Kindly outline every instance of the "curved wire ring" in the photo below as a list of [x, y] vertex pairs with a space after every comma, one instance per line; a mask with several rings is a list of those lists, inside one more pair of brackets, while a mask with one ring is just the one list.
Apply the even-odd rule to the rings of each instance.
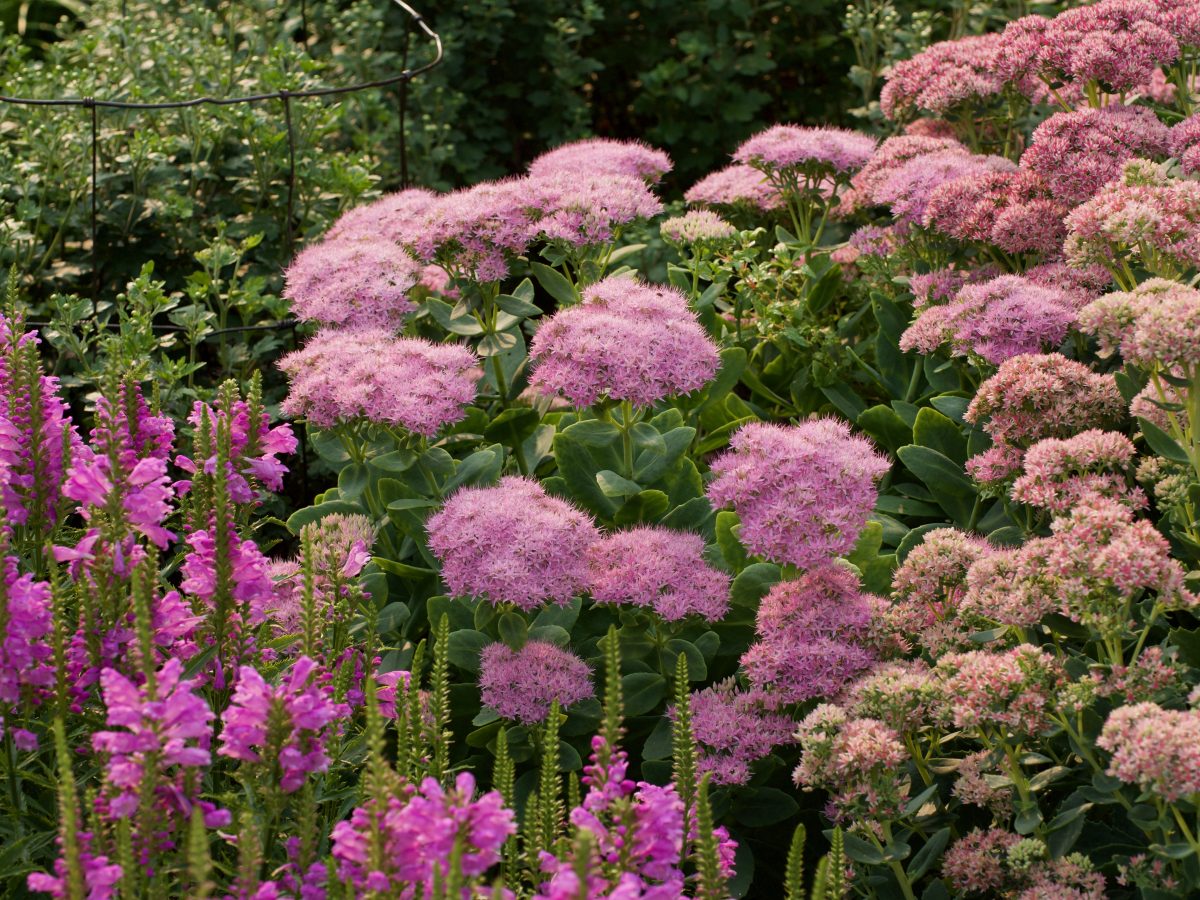
[[440, 36], [428, 25], [420, 14], [403, 0], [390, 0], [409, 15], [417, 26], [435, 43], [435, 58], [419, 67], [405, 70], [391, 77], [347, 86], [315, 88], [299, 91], [280, 90], [275, 92], [233, 97], [202, 96], [185, 100], [144, 103], [92, 98], [60, 98], [50, 99], [17, 97], [0, 94], [0, 102], [32, 106], [77, 106], [87, 108], [142, 109], [147, 110], [177, 109], [207, 105], [222, 106], [278, 100], [299, 99], [344, 94], [372, 88], [383, 87], [406, 81], [437, 66], [443, 60], [443, 46]]

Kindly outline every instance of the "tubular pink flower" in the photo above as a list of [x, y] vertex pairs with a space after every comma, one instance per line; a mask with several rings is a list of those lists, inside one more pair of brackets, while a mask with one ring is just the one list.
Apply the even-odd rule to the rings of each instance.
[[287, 354], [278, 364], [289, 377], [291, 388], [282, 408], [286, 414], [305, 418], [309, 423], [323, 428], [363, 420], [398, 426], [427, 437], [434, 437], [443, 427], [463, 419], [465, 406], [474, 400], [481, 373], [476, 356], [469, 348], [456, 344], [436, 344], [417, 338], [395, 338], [381, 330], [350, 331], [319, 331], [302, 350]]
[[732, 507], [741, 520], [739, 539], [751, 552], [777, 562], [811, 569], [832, 557], [850, 551], [876, 502], [875, 482], [890, 467], [865, 438], [852, 436], [847, 424], [828, 418], [807, 421], [793, 427], [754, 422], [741, 428], [731, 440], [731, 449], [712, 463], [713, 480], [708, 487], [708, 495], [715, 508]]
[[53, 630], [51, 589], [49, 583], [35, 580], [32, 575], [19, 573], [17, 557], [5, 556], [3, 560], [3, 581], [0, 585], [0, 703], [16, 707], [24, 697], [37, 702], [41, 690], [51, 687], [55, 681], [55, 672], [49, 661], [53, 654], [50, 638]]
[[417, 308], [409, 298], [410, 289], [419, 282], [420, 265], [397, 244], [379, 237], [343, 238], [326, 239], [307, 247], [298, 254], [286, 270], [283, 296], [290, 301], [297, 318], [327, 326], [355, 328], [398, 328], [407, 314]]
[[514, 650], [499, 642], [488, 645], [481, 653], [479, 683], [483, 703], [505, 718], [533, 725], [545, 720], [555, 699], [563, 710], [594, 696], [588, 665], [572, 652], [545, 641], [529, 640], [520, 650]]
[[[297, 442], [290, 425], [284, 424], [271, 428], [269, 416], [263, 412], [258, 423], [250, 423], [250, 409], [245, 401], [236, 400], [231, 411], [197, 401], [188, 420], [195, 428], [207, 427], [215, 436], [219, 426], [227, 426], [230, 436], [230, 469], [227, 474], [230, 496], [235, 503], [253, 503], [257, 498], [248, 479], [253, 478], [269, 491], [282, 491], [284, 474], [289, 470], [276, 458], [280, 454], [295, 453]], [[201, 469], [210, 476], [216, 472], [216, 453], [199, 463], [186, 456], [176, 456], [175, 465], [193, 475]], [[176, 481], [174, 488], [181, 496], [191, 489], [191, 480]]]
[[1087, 108], [1054, 114], [1035, 129], [1030, 146], [1021, 157], [1021, 166], [1040, 177], [1055, 197], [1068, 203], [1078, 203], [1090, 199], [1107, 183], [1118, 177], [1125, 163], [1137, 157], [1163, 156], [1167, 153], [1170, 133], [1150, 109], [1113, 105], [1099, 109]]
[[678, 621], [690, 615], [697, 615], [711, 622], [722, 618], [728, 609], [731, 578], [727, 574], [710, 566], [703, 558], [704, 539], [698, 535], [649, 526], [640, 526], [606, 535], [589, 548], [590, 583], [589, 592], [597, 603], [652, 607], [665, 622]]
[[640, 141], [626, 141], [602, 138], [590, 138], [561, 145], [536, 157], [529, 167], [530, 174], [536, 177], [560, 173], [578, 176], [598, 174], [632, 177], [652, 184], [656, 183], [672, 169], [672, 162], [666, 153]]
[[[119, 730], [95, 732], [92, 736], [92, 748], [107, 755], [105, 800], [112, 816], [126, 819], [138, 811], [140, 797], [148, 791], [156, 797], [156, 803], [177, 816], [179, 825], [190, 817], [192, 806], [197, 803], [194, 770], [210, 765], [211, 721], [216, 717], [204, 699], [195, 693], [200, 680], [182, 678], [183, 665], [179, 659], [169, 659], [156, 674], [154, 687], [138, 686], [110, 667], [103, 670], [100, 677], [102, 694], [107, 710], [106, 724]], [[205, 817], [211, 827], [230, 823], [229, 812], [210, 809]]]
[[442, 563], [442, 578], [455, 596], [486, 597], [492, 604], [511, 603], [528, 611], [550, 602], [564, 604], [587, 589], [588, 577], [586, 553], [599, 536], [591, 517], [564, 501], [547, 495], [541, 485], [525, 478], [506, 476], [495, 487], [469, 487], [458, 490], [426, 524], [430, 548]]
[[562, 395], [578, 408], [593, 405], [603, 397], [645, 407], [665, 398], [698, 390], [715, 377], [720, 362], [717, 347], [705, 333], [680, 290], [665, 286], [653, 286], [625, 277], [609, 277], [587, 288], [580, 304], [559, 310], [538, 328], [529, 351], [535, 367], [529, 383], [540, 393]]
[[[475, 779], [469, 772], [460, 772], [452, 789], [445, 789], [432, 778], [425, 779], [418, 790], [406, 786], [401, 796], [374, 799], [366, 805], [355, 808], [348, 819], [338, 822], [331, 832], [332, 854], [338, 866], [338, 878], [352, 886], [357, 894], [376, 893], [405, 900], [433, 895], [435, 880], [446, 878], [457, 845], [461, 873], [470, 879], [482, 876], [499, 862], [502, 845], [517, 830], [512, 811], [505, 808], [500, 794], [495, 791], [476, 797]], [[374, 840], [382, 841], [382, 848], [373, 847]]]
[[[267, 610], [273, 602], [274, 588], [269, 572], [269, 562], [253, 541], [241, 539], [232, 528], [227, 535], [228, 547], [226, 558], [229, 569], [229, 584], [227, 588], [238, 609], [233, 614], [242, 626], [253, 628], [267, 620]], [[192, 532], [187, 536], [188, 550], [181, 567], [183, 577], [180, 586], [182, 591], [199, 599], [211, 609], [220, 587], [217, 559], [217, 538], [212, 528]]]
[[[79, 831], [76, 836], [80, 846], [79, 864], [87, 890], [87, 900], [112, 900], [118, 896], [118, 885], [124, 874], [121, 866], [111, 862], [107, 856], [92, 854], [93, 836], [90, 832]], [[54, 874], [35, 872], [27, 875], [27, 885], [30, 891], [49, 894], [57, 900], [67, 900], [71, 896], [69, 886], [69, 869], [66, 860], [60, 857], [54, 862]], [[61, 836], [57, 843], [62, 844]]]
[[761, 171], [746, 165], [734, 164], [709, 174], [688, 189], [683, 198], [690, 204], [732, 208], [747, 207], [753, 210], [765, 212], [781, 209], [784, 204], [783, 197]]
[[284, 675], [278, 685], [272, 688], [252, 666], [241, 666], [231, 703], [223, 715], [222, 744], [217, 754], [251, 763], [265, 763], [278, 773], [280, 789], [290, 794], [301, 787], [309, 774], [326, 771], [330, 762], [325, 745], [337, 731], [341, 720], [349, 716], [351, 710], [345, 704], [332, 702], [332, 688], [322, 685], [318, 663], [301, 655]]

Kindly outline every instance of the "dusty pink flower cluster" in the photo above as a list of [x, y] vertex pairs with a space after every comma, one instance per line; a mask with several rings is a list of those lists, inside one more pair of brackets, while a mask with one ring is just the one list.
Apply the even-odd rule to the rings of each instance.
[[981, 384], [966, 413], [966, 420], [981, 425], [994, 441], [993, 448], [968, 460], [967, 470], [980, 481], [1001, 481], [1017, 471], [1025, 449], [1036, 440], [1049, 437], [1068, 437], [1080, 430], [1104, 424], [1122, 415], [1124, 404], [1113, 376], [1097, 374], [1086, 366], [1055, 353], [1046, 355], [1021, 354], [1003, 362], [996, 373]]
[[1067, 439], [1049, 438], [1033, 444], [1024, 456], [1024, 473], [1013, 482], [1011, 493], [1013, 499], [1057, 513], [1065, 513], [1089, 498], [1102, 497], [1124, 502], [1136, 507], [1144, 505], [1145, 499], [1140, 490], [1131, 485], [1136, 450], [1128, 438], [1117, 432], [1089, 429]]
[[1004, 732], [1010, 730], [1032, 736], [1048, 726], [1055, 696], [1066, 677], [1061, 664], [1053, 654], [1039, 648], [1023, 644], [1006, 651], [977, 650], [948, 654], [939, 659], [934, 671], [947, 702], [942, 712], [956, 728]]
[[565, 144], [544, 153], [533, 160], [529, 167], [530, 174], [536, 177], [559, 173], [572, 173], [589, 172], [601, 174], [632, 177], [655, 184], [672, 169], [672, 162], [666, 153], [641, 141], [624, 141], [601, 138], [592, 138]]
[[759, 211], [770, 211], [782, 208], [784, 203], [783, 197], [760, 170], [741, 164], [733, 164], [709, 174], [686, 190], [684, 197], [689, 204], [733, 208], [747, 208]]
[[1200, 710], [1192, 709], [1180, 710], [1164, 709], [1154, 703], [1147, 702], [1118, 707], [1110, 714], [1097, 741], [1097, 745], [1113, 754], [1107, 772], [1125, 783], [1134, 784], [1170, 803], [1200, 794]]
[[428, 437], [463, 417], [465, 406], [474, 400], [481, 373], [474, 352], [460, 344], [437, 344], [417, 338], [396, 338], [382, 329], [359, 330], [318, 332], [305, 347], [282, 358], [278, 365], [290, 377], [291, 389], [282, 409], [290, 416], [302, 417], [315, 426], [326, 427], [363, 420], [401, 427]]
[[1027, 170], [993, 172], [961, 177], [936, 187], [929, 198], [923, 221], [925, 226], [962, 242], [976, 242], [993, 245], [1009, 253], [1036, 252], [1050, 254], [1058, 251], [1066, 234], [1062, 221], [1068, 209], [1051, 198], [1051, 191], [1038, 175]]
[[791, 743], [795, 723], [789, 716], [771, 711], [768, 699], [762, 689], [740, 690], [733, 679], [727, 679], [690, 695], [692, 730], [698, 744], [700, 773], [710, 773], [714, 784], [745, 784], [750, 780], [752, 763], [769, 755], [776, 746]]
[[755, 167], [773, 177], [789, 174], [806, 176], [814, 180], [831, 176], [845, 176], [861, 168], [870, 157], [875, 148], [875, 140], [860, 132], [828, 127], [816, 128], [782, 124], [772, 126], [746, 140], [733, 154], [734, 163]]
[[583, 700], [594, 697], [588, 665], [572, 652], [545, 641], [531, 640], [517, 651], [501, 643], [491, 643], [481, 652], [479, 684], [483, 703], [505, 718], [528, 724], [536, 724], [547, 719], [555, 700], [563, 711]]
[[587, 407], [605, 398], [647, 406], [670, 396], [686, 394], [701, 388], [715, 376], [719, 363], [718, 348], [702, 329], [682, 292], [667, 286], [654, 286], [626, 277], [610, 277], [587, 288], [580, 304], [559, 310], [540, 327], [531, 344], [530, 356], [535, 366], [529, 384], [543, 394], [561, 395], [578, 407]]
[[739, 539], [751, 552], [770, 560], [809, 569], [851, 549], [874, 506], [877, 494], [875, 484], [890, 465], [864, 438], [852, 436], [847, 425], [831, 418], [811, 420], [791, 427], [757, 422], [742, 427], [731, 440], [731, 450], [712, 462], [713, 481], [709, 483], [707, 494], [716, 508], [732, 507], [741, 520]]

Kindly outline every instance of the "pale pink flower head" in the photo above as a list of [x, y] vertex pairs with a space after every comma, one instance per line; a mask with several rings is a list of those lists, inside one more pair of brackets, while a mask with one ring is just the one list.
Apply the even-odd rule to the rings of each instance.
[[347, 210], [333, 224], [325, 235], [326, 240], [375, 238], [394, 243], [408, 243], [413, 239], [424, 214], [439, 196], [430, 190], [415, 187], [387, 194], [368, 204]]
[[683, 198], [690, 204], [765, 212], [781, 209], [784, 204], [783, 197], [760, 170], [747, 165], [733, 164], [710, 173], [687, 190]]
[[530, 222], [527, 207], [526, 179], [509, 179], [497, 182], [486, 182], [437, 197], [423, 212], [405, 246], [423, 263], [436, 263], [456, 277], [486, 282], [500, 280], [508, 274], [510, 260], [523, 254], [528, 246]]
[[531, 640], [517, 651], [499, 642], [488, 645], [481, 651], [479, 681], [482, 703], [503, 717], [530, 725], [545, 721], [555, 700], [564, 711], [575, 704], [595, 696], [588, 665], [572, 652], [545, 641]]
[[1007, 651], [976, 650], [945, 655], [938, 661], [934, 671], [941, 681], [945, 702], [944, 715], [956, 728], [1011, 731], [1026, 735], [1035, 735], [1048, 726], [1055, 694], [1066, 678], [1060, 662], [1046, 650], [1028, 645], [1020, 645]]
[[529, 173], [534, 177], [560, 173], [581, 177], [597, 174], [631, 177], [652, 184], [657, 183], [672, 167], [672, 162], [666, 153], [641, 141], [590, 138], [561, 145], [536, 157], [529, 166]]
[[1176, 39], [1182, 47], [1200, 48], [1200, 8], [1191, 0], [1153, 0], [1158, 12], [1158, 23]]
[[706, 385], [716, 374], [719, 364], [718, 349], [704, 331], [681, 291], [669, 286], [651, 285], [627, 277], [609, 277], [585, 289], [581, 304], [561, 309], [541, 325], [530, 346], [534, 368], [529, 384], [542, 394], [565, 396], [575, 407], [591, 406], [603, 398], [626, 401], [646, 407], [669, 396], [688, 394]]
[[1013, 484], [1011, 494], [1016, 501], [1063, 514], [1091, 497], [1106, 497], [1138, 508], [1146, 503], [1141, 490], [1131, 486], [1136, 449], [1126, 436], [1117, 432], [1090, 429], [1067, 439], [1047, 438], [1032, 445], [1024, 456], [1024, 472]]
[[1021, 166], [1040, 177], [1057, 199], [1073, 204], [1088, 200], [1110, 181], [1119, 176], [1125, 163], [1137, 157], [1163, 156], [1168, 152], [1169, 131], [1150, 109], [1116, 104], [1098, 109], [1086, 108], [1054, 114], [1035, 129], [1030, 147], [1022, 155]]
[[[996, 244], [1013, 252], [1057, 252], [1066, 232], [1061, 220], [1068, 210], [1064, 206], [1050, 202], [1050, 192], [1038, 176], [1027, 170], [984, 172], [955, 179], [936, 187], [929, 198], [923, 221], [924, 226], [960, 241]], [[1044, 218], [1040, 213], [1044, 206], [1050, 214]]]
[[1122, 344], [1122, 356], [1128, 361], [1147, 368], [1157, 366], [1192, 373], [1200, 363], [1200, 342], [1196, 339], [1200, 331], [1200, 289], [1182, 287], [1161, 294], [1155, 303], [1148, 304], [1137, 318], [1128, 339]]
[[732, 156], [736, 163], [751, 166], [775, 177], [806, 176], [814, 181], [828, 177], [843, 177], [861, 168], [871, 156], [876, 146], [875, 139], [859, 132], [831, 127], [806, 127], [779, 123], [754, 135], [742, 143]]
[[884, 205], [885, 201], [879, 198], [879, 192], [894, 172], [916, 157], [948, 151], [956, 151], [968, 156], [970, 152], [967, 147], [951, 136], [931, 136], [911, 134], [888, 137], [880, 144], [867, 162], [851, 179], [850, 189], [842, 195], [839, 211], [851, 212], [861, 207]]
[[627, 175], [557, 170], [542, 174], [528, 176], [523, 185], [524, 205], [530, 221], [529, 238], [551, 241], [574, 247], [592, 246], [613, 241], [620, 227], [638, 219], [649, 218], [661, 212], [663, 208], [659, 200], [641, 179]]
[[1147, 702], [1117, 707], [1109, 716], [1097, 741], [1098, 746], [1112, 754], [1107, 773], [1129, 784], [1134, 784], [1168, 802], [1174, 802], [1200, 794], [1200, 710], [1168, 710]]
[[877, 719], [898, 733], [914, 732], [931, 723], [939, 703], [937, 687], [931, 676], [931, 669], [920, 660], [879, 663], [847, 687], [841, 700], [853, 716]]
[[[1182, 170], [1187, 174], [1194, 174], [1200, 171], [1200, 113], [1197, 113], [1173, 126], [1170, 131], [1169, 140], [1170, 153], [1175, 156], [1180, 158]], [[1196, 14], [1200, 20], [1200, 10]]]
[[962, 356], [975, 355], [994, 365], [1019, 354], [1032, 353], [1061, 344], [1075, 318], [1071, 298], [1061, 291], [1034, 284], [1022, 276], [1004, 275], [983, 283], [963, 287], [952, 302], [942, 305], [925, 307], [915, 322], [901, 337], [900, 349], [931, 353], [944, 344], [948, 344], [953, 355]]
[[758, 641], [750, 646], [740, 659], [750, 681], [775, 704], [801, 703], [814, 697], [831, 697], [874, 662], [875, 654], [867, 645], [874, 608], [870, 597], [862, 592], [856, 576], [845, 566], [830, 562], [803, 574], [799, 579], [777, 583], [762, 600], [757, 616]]
[[417, 307], [409, 298], [410, 289], [420, 280], [420, 265], [396, 243], [377, 237], [353, 238], [343, 237], [339, 239], [326, 239], [303, 249], [286, 270], [283, 296], [291, 302], [296, 318], [329, 326], [356, 328], [370, 327], [395, 328]]
[[919, 310], [930, 305], [945, 303], [952, 300], [963, 286], [988, 280], [1001, 274], [995, 267], [984, 266], [977, 268], [967, 269], [947, 268], [911, 275], [909, 279], [909, 288], [913, 295], [913, 308]]
[[816, 707], [799, 725], [795, 736], [804, 752], [793, 776], [796, 784], [807, 790], [824, 789], [830, 793], [830, 806], [835, 820], [844, 821], [863, 817], [896, 818], [902, 808], [907, 792], [899, 774], [909, 757], [898, 734], [882, 722], [869, 718], [848, 718], [844, 710], [830, 704], [823, 704]]
[[1068, 437], [1079, 431], [1115, 420], [1122, 414], [1124, 404], [1113, 376], [1096, 373], [1086, 366], [1055, 353], [1043, 355], [1025, 354], [1012, 357], [1001, 364], [995, 374], [983, 382], [968, 407], [965, 417], [972, 424], [981, 424], [996, 444], [990, 457], [982, 454], [968, 461], [968, 470], [980, 480], [995, 481], [1016, 470], [1024, 450], [1034, 441], [1048, 437]]
[[1125, 354], [1124, 348], [1129, 345], [1132, 350], [1131, 341], [1138, 321], [1143, 314], [1167, 301], [1194, 293], [1194, 290], [1176, 281], [1160, 278], [1152, 278], [1143, 282], [1130, 291], [1113, 292], [1100, 296], [1081, 310], [1079, 317], [1080, 328], [1084, 333], [1096, 336], [1100, 356], [1107, 357], [1119, 352]]
[[874, 192], [872, 198], [876, 203], [890, 207], [894, 217], [901, 222], [920, 224], [924, 222], [928, 205], [934, 190], [941, 185], [964, 177], [1016, 170], [1016, 165], [1002, 157], [974, 155], [955, 149], [918, 155], [896, 168]]
[[1126, 164], [1119, 179], [1108, 183], [1092, 198], [1070, 213], [1066, 220], [1068, 236], [1064, 244], [1064, 254], [1068, 263], [1077, 266], [1093, 264], [1112, 265], [1114, 257], [1121, 256], [1137, 261], [1152, 274], [1174, 278], [1189, 269], [1200, 267], [1200, 181], [1168, 177], [1165, 167], [1146, 160], [1135, 159]]
[[[942, 116], [966, 105], [989, 100], [1002, 94], [1006, 81], [997, 71], [997, 58], [1004, 42], [1000, 33], [968, 36], [933, 44], [910, 59], [897, 62], [886, 76], [880, 96], [880, 105], [885, 116], [892, 120], [902, 120], [924, 113]], [[1017, 86], [1028, 97], [1037, 97], [1039, 85], [1034, 78], [1023, 78]]]
[[961, 616], [979, 621], [1024, 628], [1035, 625], [1048, 613], [1057, 609], [1057, 602], [1037, 586], [1018, 582], [1018, 573], [1022, 561], [1021, 550], [997, 549], [992, 553], [975, 561], [967, 571], [965, 583], [966, 589], [959, 608]]
[[1184, 567], [1171, 556], [1169, 544], [1148, 520], [1136, 520], [1130, 506], [1102, 496], [1089, 496], [1080, 501], [1070, 512], [1053, 520], [1051, 536], [1031, 539], [1018, 552], [1015, 580], [1023, 590], [1039, 591], [1056, 602], [1062, 614], [1108, 635], [1126, 630], [1129, 604], [1148, 591], [1156, 593], [1159, 606], [1166, 609], [1195, 609], [1200, 599], [1184, 587]]
[[492, 604], [511, 603], [525, 610], [533, 610], [548, 602], [563, 604], [588, 589], [587, 550], [600, 537], [590, 517], [563, 500], [547, 495], [539, 483], [510, 475], [493, 487], [468, 487], [458, 490], [427, 523], [430, 549], [442, 561], [442, 578], [455, 596], [486, 597]]
[[690, 615], [696, 615], [708, 621], [716, 621], [724, 616], [729, 604], [730, 577], [703, 560], [704, 539], [699, 535], [650, 526], [639, 526], [606, 535], [589, 548], [590, 594], [596, 603], [650, 607], [665, 621], [678, 621]]
[[436, 344], [419, 338], [396, 338], [384, 330], [371, 329], [358, 331], [320, 331], [301, 349], [282, 357], [278, 366], [289, 376], [290, 390], [282, 409], [288, 415], [305, 418], [312, 425], [327, 427], [364, 420], [398, 426], [430, 438], [465, 416], [465, 407], [474, 400], [481, 374], [476, 355], [461, 344]]
[[[762, 689], [740, 690], [732, 677], [691, 694], [690, 703], [692, 730], [699, 749], [698, 769], [701, 774], [710, 773], [714, 784], [745, 784], [750, 780], [752, 763], [770, 754], [774, 747], [791, 743], [795, 725], [793, 719], [769, 709], [770, 705]], [[673, 707], [669, 712], [673, 719], [677, 712]]]
[[734, 236], [736, 231], [732, 225], [710, 210], [697, 208], [682, 215], [664, 220], [660, 227], [660, 233], [665, 240], [681, 245], [708, 245], [721, 243]]
[[999, 828], [992, 828], [985, 831], [976, 829], [958, 840], [948, 849], [942, 863], [942, 872], [956, 890], [965, 893], [992, 894], [999, 891], [1005, 885], [1006, 877], [1004, 864], [1007, 858], [1007, 851], [1021, 840], [1020, 836]]
[[1046, 24], [1037, 59], [1043, 72], [1079, 82], [1095, 81], [1113, 92], [1127, 91], [1149, 82], [1156, 67], [1171, 64], [1179, 55], [1179, 43], [1160, 22], [1160, 14], [1151, 0], [1102, 0], [1094, 4], [1064, 11]]
[[1083, 308], [1113, 283], [1112, 273], [1106, 267], [1095, 265], [1078, 268], [1067, 265], [1064, 261], [1058, 259], [1053, 261], [1044, 262], [1027, 269], [1024, 274], [1027, 279], [1036, 284], [1061, 291], [1069, 297], [1073, 308], [1079, 311]]
[[852, 435], [847, 424], [825, 417], [790, 426], [754, 422], [739, 429], [731, 441], [731, 449], [712, 463], [713, 480], [706, 491], [715, 508], [732, 507], [740, 519], [739, 540], [753, 553], [770, 560], [809, 569], [852, 549], [877, 499], [876, 482], [890, 466], [866, 439]]

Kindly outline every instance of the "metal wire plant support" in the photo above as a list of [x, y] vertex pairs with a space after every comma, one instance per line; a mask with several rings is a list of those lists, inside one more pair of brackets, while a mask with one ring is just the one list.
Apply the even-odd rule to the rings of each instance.
[[[90, 232], [93, 275], [93, 315], [97, 310], [99, 300], [98, 203], [98, 168], [99, 116], [102, 109], [138, 110], [152, 111], [208, 106], [225, 107], [231, 105], [281, 102], [286, 132], [288, 152], [286, 226], [286, 240], [290, 248], [293, 240], [296, 169], [295, 141], [291, 105], [293, 101], [349, 94], [400, 84], [400, 148], [402, 179], [407, 184], [407, 157], [405, 143], [404, 120], [407, 104], [407, 86], [411, 79], [437, 66], [443, 59], [443, 45], [440, 37], [416, 10], [403, 0], [390, 0], [410, 17], [410, 28], [416, 27], [433, 43], [435, 54], [431, 60], [414, 68], [406, 67], [396, 74], [388, 77], [344, 86], [321, 87], [295, 91], [285, 90], [241, 96], [201, 96], [169, 101], [143, 103], [93, 97], [39, 98], [18, 97], [0, 94], [0, 103], [38, 107], [78, 107], [88, 110], [90, 122]], [[293, 319], [274, 323], [228, 328], [224, 331], [274, 330], [295, 327]], [[183, 330], [179, 325], [154, 325], [156, 330], [173, 331]], [[409, 29], [405, 31], [404, 58], [407, 62]], [[303, 9], [304, 28], [307, 33], [307, 0]]]

